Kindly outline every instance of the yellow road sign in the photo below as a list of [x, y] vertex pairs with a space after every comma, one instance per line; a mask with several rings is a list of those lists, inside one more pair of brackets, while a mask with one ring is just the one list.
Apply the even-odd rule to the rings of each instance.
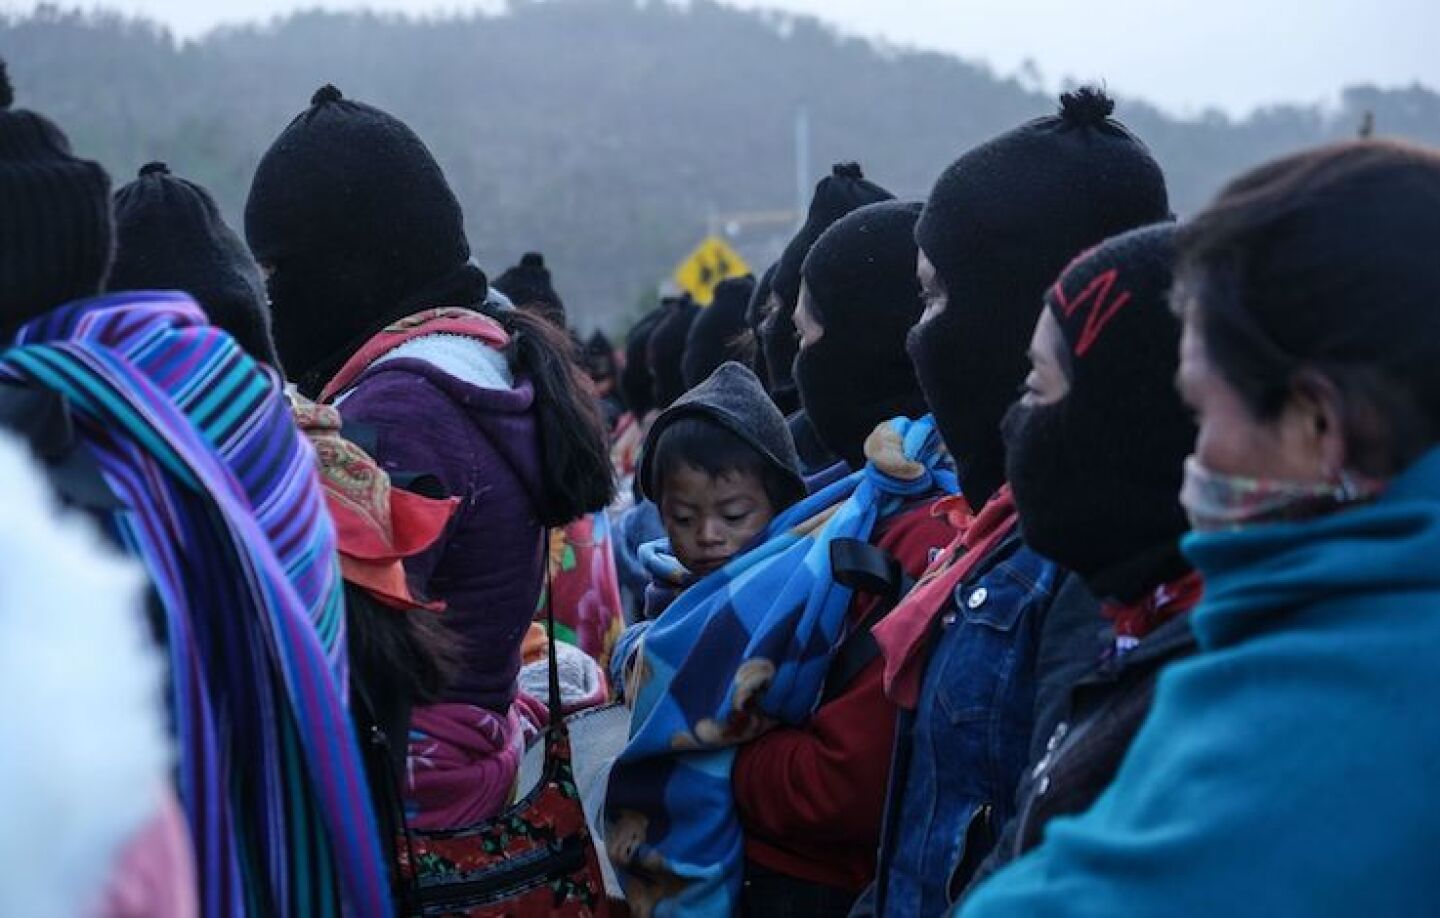
[[676, 268], [674, 281], [700, 305], [707, 305], [712, 301], [715, 288], [720, 282], [728, 278], [742, 276], [750, 272], [749, 267], [738, 253], [719, 236], [710, 235]]

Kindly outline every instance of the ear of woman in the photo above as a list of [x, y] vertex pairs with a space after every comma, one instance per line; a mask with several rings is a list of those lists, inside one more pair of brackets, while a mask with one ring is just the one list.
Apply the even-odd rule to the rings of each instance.
[[1289, 454], [1291, 468], [1301, 471], [1309, 469], [1311, 481], [1335, 483], [1347, 466], [1347, 443], [1343, 401], [1338, 388], [1320, 372], [1307, 369], [1297, 373], [1292, 383], [1290, 395], [1277, 423], [1281, 448]]

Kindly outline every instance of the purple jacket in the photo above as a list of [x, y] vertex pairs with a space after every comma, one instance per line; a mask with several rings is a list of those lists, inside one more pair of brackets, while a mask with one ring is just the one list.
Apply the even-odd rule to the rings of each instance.
[[544, 574], [544, 534], [535, 508], [542, 491], [539, 441], [531, 382], [520, 378], [513, 389], [484, 388], [464, 382], [426, 362], [402, 357], [372, 365], [339, 404], [344, 420], [373, 427], [377, 435], [374, 459], [388, 471], [435, 475], [463, 504], [439, 545], [406, 565], [413, 584], [426, 595], [449, 603], [443, 619], [461, 642], [462, 669], [443, 700], [478, 705], [504, 714], [515, 697], [521, 643], [539, 603]]

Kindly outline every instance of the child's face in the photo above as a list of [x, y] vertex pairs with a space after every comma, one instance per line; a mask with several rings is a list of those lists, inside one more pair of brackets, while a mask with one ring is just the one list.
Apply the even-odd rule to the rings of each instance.
[[696, 576], [704, 576], [721, 567], [769, 524], [775, 513], [759, 476], [735, 470], [715, 476], [682, 463], [670, 471], [663, 481], [660, 508], [663, 524], [676, 559]]

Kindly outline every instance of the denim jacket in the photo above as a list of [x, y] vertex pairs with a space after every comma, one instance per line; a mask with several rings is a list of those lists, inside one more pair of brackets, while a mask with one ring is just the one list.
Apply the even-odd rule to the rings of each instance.
[[964, 888], [969, 876], [987, 855], [1001, 827], [1012, 815], [1016, 785], [1028, 758], [1036, 709], [1036, 665], [1044, 619], [1063, 574], [1054, 564], [1031, 551], [1017, 533], [1000, 544], [956, 590], [940, 619], [917, 710], [901, 716], [881, 853], [876, 913], [894, 915], [938, 915]]

